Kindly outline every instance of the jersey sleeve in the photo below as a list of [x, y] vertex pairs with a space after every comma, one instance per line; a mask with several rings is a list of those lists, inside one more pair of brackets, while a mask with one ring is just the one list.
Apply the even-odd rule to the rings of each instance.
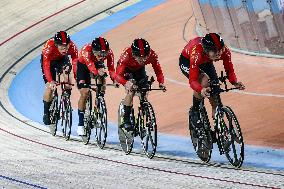
[[85, 64], [89, 70], [89, 71], [95, 75], [99, 74], [98, 73], [98, 72], [95, 66], [94, 61], [91, 60], [91, 52], [90, 52], [86, 50], [85, 49], [82, 53], [83, 61], [84, 59]]
[[229, 80], [231, 84], [233, 84], [237, 82], [237, 80], [234, 70], [233, 65], [231, 59], [231, 53], [228, 47], [225, 47], [225, 51], [222, 56], [224, 68], [228, 77]]
[[159, 63], [157, 54], [153, 51], [153, 56], [152, 54], [153, 58], [153, 61], [151, 63], [157, 78], [157, 81], [160, 83], [164, 83], [164, 77], [161, 67]]
[[125, 85], [125, 84], [127, 81], [124, 77], [123, 75], [127, 64], [129, 60], [129, 56], [126, 50], [124, 50], [124, 51], [120, 57], [118, 61], [117, 67], [116, 69], [116, 73], [115, 80], [119, 83], [123, 85]]
[[107, 57], [107, 65], [109, 73], [111, 79], [114, 80], [115, 76], [114, 61], [114, 55], [112, 50], [111, 49]]
[[192, 89], [197, 92], [200, 93], [202, 89], [202, 87], [198, 80], [199, 76], [199, 65], [201, 64], [202, 60], [202, 54], [201, 49], [197, 48], [199, 47], [194, 47], [191, 52], [190, 57], [190, 61], [189, 78], [189, 83]]
[[75, 44], [71, 41], [69, 49], [70, 49], [70, 53], [72, 61], [72, 67], [74, 75], [75, 80], [76, 78], [77, 65], [78, 57], [78, 50]]
[[49, 82], [53, 81], [51, 73], [50, 66], [51, 61], [50, 60], [50, 56], [52, 52], [52, 47], [49, 43], [49, 41], [47, 41], [47, 42], [44, 46], [42, 53], [42, 62], [43, 72], [47, 81]]

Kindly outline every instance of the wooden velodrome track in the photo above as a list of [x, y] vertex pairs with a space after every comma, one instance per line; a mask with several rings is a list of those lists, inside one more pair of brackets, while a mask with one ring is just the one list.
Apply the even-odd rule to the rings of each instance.
[[[257, 168], [234, 169], [223, 165], [206, 165], [194, 160], [173, 160], [156, 157], [150, 160], [138, 154], [126, 156], [121, 150], [109, 145], [103, 150], [97, 148], [93, 145], [84, 145], [74, 137], [70, 142], [50, 135], [49, 129], [24, 117], [18, 113], [10, 103], [7, 91], [11, 81], [23, 66], [40, 54], [40, 47], [25, 56], [23, 55], [62, 28], [67, 28], [107, 8], [116, 4], [118, 0], [108, 1], [98, 0], [74, 1], [45, 1], [23, 0], [20, 7], [18, 2], [12, 2], [8, 0], [4, 0], [0, 2], [1, 8], [0, 12], [5, 19], [1, 19], [1, 30], [0, 43], [42, 19], [63, 9], [66, 10], [57, 15], [46, 20], [18, 35], [1, 46], [0, 89], [0, 147], [1, 151], [0, 184], [2, 188], [121, 188], [228, 188], [283, 188], [283, 172], [269, 171], [263, 171]], [[191, 103], [191, 89], [187, 86], [187, 82], [178, 71], [177, 60], [180, 51], [184, 45], [182, 31], [187, 18], [191, 15], [190, 6], [186, 7], [188, 1], [172, 0], [140, 15], [118, 28], [106, 34], [115, 52], [117, 58], [123, 48], [130, 44], [133, 38], [140, 36], [147, 38], [158, 53], [167, 78], [172, 80], [167, 80], [168, 93], [152, 93], [151, 98], [158, 116], [160, 132], [186, 135], [186, 112]], [[224, 97], [224, 102], [233, 106], [239, 116], [247, 141], [252, 133], [248, 128], [257, 126], [247, 124], [248, 110], [252, 112], [260, 111], [264, 113], [265, 106], [261, 109], [254, 108], [252, 111], [252, 106], [245, 103], [252, 101], [250, 96], [233, 93]], [[107, 96], [110, 117], [111, 121], [116, 121], [116, 110], [120, 99], [123, 95], [123, 89], [109, 89]], [[258, 89], [251, 83], [247, 82], [248, 91], [251, 92], [283, 94], [281, 90], [270, 91], [263, 87]], [[239, 64], [236, 57], [236, 70], [239, 76], [244, 81], [253, 78], [244, 72], [240, 67], [248, 67], [248, 64]], [[260, 59], [261, 68], [279, 66], [271, 70], [279, 75], [281, 67], [267, 59]], [[72, 34], [93, 23], [97, 17], [69, 30]], [[194, 23], [189, 22], [186, 29], [186, 39], [194, 35]], [[278, 107], [282, 102], [277, 98], [268, 98], [261, 101], [272, 100]], [[272, 127], [281, 123], [280, 118], [277, 123], [269, 125]], [[255, 59], [245, 62], [254, 65]], [[240, 55], [239, 60], [250, 57]], [[73, 102], [77, 102], [76, 95], [73, 95]], [[268, 112], [271, 116], [280, 112]], [[74, 4], [78, 4], [67, 10], [66, 8]], [[261, 116], [255, 117], [250, 118], [257, 120]], [[127, 7], [126, 3], [119, 8]], [[253, 133], [258, 129], [254, 128]], [[104, 10], [103, 15], [107, 15]], [[262, 128], [266, 128], [263, 123]]]

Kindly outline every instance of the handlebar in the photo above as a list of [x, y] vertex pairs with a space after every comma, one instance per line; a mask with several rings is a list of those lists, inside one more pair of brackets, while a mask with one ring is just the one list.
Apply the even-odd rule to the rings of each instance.
[[67, 82], [56, 82], [56, 86], [63, 85], [69, 85], [74, 86], [74, 84]]
[[[147, 76], [144, 80], [139, 81], [136, 85], [134, 82], [134, 85], [137, 86], [130, 91], [134, 92], [136, 91], [140, 92], [155, 91], [161, 91], [165, 92], [167, 91], [166, 88], [154, 88], [153, 90], [152, 85], [153, 84], [155, 80], [153, 76], [152, 76], [149, 81]], [[139, 85], [144, 83], [147, 78], [147, 82], [149, 86], [149, 88], [140, 88], [138, 87]]]
[[94, 75], [95, 74], [91, 73], [91, 78], [96, 79], [100, 78], [104, 78], [108, 77], [108, 74], [106, 73], [105, 72], [103, 76], [102, 74], [102, 76], [98, 74]]
[[136, 88], [132, 90], [130, 90], [134, 92], [135, 91], [141, 92], [156, 91], [161, 91], [166, 92], [167, 91], [166, 88], [161, 89], [159, 88], [153, 88], [155, 89], [149, 88]]
[[94, 91], [97, 89], [98, 85], [105, 86], [109, 86], [117, 88], [119, 88], [119, 85], [118, 84], [109, 83], [105, 84], [90, 84], [86, 86], [89, 86], [90, 89]]
[[[221, 75], [222, 76], [218, 77], [218, 81], [211, 81], [210, 84], [211, 91], [210, 93], [211, 95], [218, 94], [225, 92], [230, 92], [228, 91], [239, 89], [236, 87], [228, 88], [226, 80], [229, 78], [223, 73], [225, 72], [221, 71]], [[222, 82], [225, 86], [226, 87], [222, 89], [222, 88], [217, 88], [214, 86], [218, 86], [220, 87], [222, 84]]]

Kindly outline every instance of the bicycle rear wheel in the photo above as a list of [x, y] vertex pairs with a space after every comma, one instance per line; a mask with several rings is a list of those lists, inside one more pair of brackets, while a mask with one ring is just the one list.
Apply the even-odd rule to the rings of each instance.
[[[122, 123], [123, 125], [124, 108], [123, 101], [122, 101], [119, 106], [118, 113], [118, 133], [120, 144], [120, 145], [122, 149], [125, 153], [126, 155], [130, 154], [133, 148], [134, 138], [134, 133], [128, 132], [124, 129]], [[132, 118], [134, 117], [133, 110], [131, 116]], [[133, 120], [135, 119], [131, 119]]]
[[100, 96], [97, 100], [97, 106], [96, 104], [97, 109], [96, 116], [97, 119], [96, 120], [97, 123], [94, 123], [95, 127], [95, 135], [97, 147], [98, 145], [102, 150], [104, 147], [106, 142], [107, 134], [107, 111], [106, 104], [104, 98]]
[[50, 122], [51, 120], [50, 131], [53, 136], [55, 136], [56, 135], [57, 129], [58, 120], [60, 115], [59, 116], [58, 105], [58, 96], [57, 89], [54, 93], [54, 95], [52, 99], [49, 111], [50, 111]]
[[144, 152], [149, 159], [153, 158], [156, 152], [157, 144], [157, 127], [154, 109], [153, 109], [152, 105], [148, 102], [145, 102], [143, 105], [142, 110], [138, 119], [139, 127], [139, 134], [141, 139], [141, 143]]
[[221, 140], [224, 151], [227, 158], [231, 165], [235, 167], [241, 167], [244, 159], [244, 145], [243, 138], [240, 126], [236, 116], [231, 108], [227, 106], [226, 106], [221, 109], [225, 113], [223, 118], [220, 119], [218, 123], [219, 123], [222, 128], [223, 133], [221, 136]]
[[211, 134], [210, 125], [206, 109], [204, 106], [201, 110], [200, 108], [200, 117], [202, 121], [203, 127], [201, 128], [194, 128], [193, 124], [192, 124], [190, 115], [191, 115], [192, 108], [190, 108], [188, 118], [189, 116], [188, 124], [189, 122], [189, 129], [192, 142], [194, 149], [195, 150], [197, 155], [200, 159], [202, 161], [206, 163], [207, 163], [210, 161], [212, 152], [213, 144]]
[[90, 140], [92, 124], [93, 124], [92, 121], [93, 120], [92, 115], [92, 94], [90, 90], [89, 93], [88, 97], [86, 101], [86, 107], [84, 117], [84, 123], [85, 131], [85, 135], [82, 135], [81, 137], [84, 144], [86, 145], [88, 144]]
[[64, 102], [63, 100], [64, 106], [63, 104], [64, 109], [62, 121], [63, 123], [63, 137], [67, 140], [71, 139], [70, 138], [72, 125], [72, 108], [70, 100], [68, 97], [64, 97]]

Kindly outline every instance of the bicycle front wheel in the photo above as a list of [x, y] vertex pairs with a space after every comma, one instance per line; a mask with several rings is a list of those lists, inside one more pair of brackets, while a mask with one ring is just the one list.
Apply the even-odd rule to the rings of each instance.
[[97, 147], [98, 145], [102, 150], [104, 147], [106, 142], [107, 134], [107, 110], [105, 101], [103, 97], [99, 97], [97, 100], [97, 107], [96, 118], [96, 123], [94, 123], [95, 127], [95, 135]]
[[156, 152], [157, 144], [157, 127], [155, 114], [154, 110], [152, 106], [149, 102], [145, 102], [143, 105], [142, 110], [138, 119], [139, 127], [139, 133], [141, 140], [141, 144], [143, 148], [144, 152], [149, 159], [153, 158]]
[[221, 118], [219, 122], [221, 129], [222, 127], [223, 133], [221, 139], [222, 145], [226, 156], [231, 165], [235, 167], [241, 167], [244, 159], [244, 145], [243, 138], [240, 126], [236, 116], [231, 108], [227, 106], [226, 106], [222, 108], [223, 113], [224, 111], [224, 116], [222, 120]]
[[62, 119], [63, 125], [63, 137], [67, 140], [71, 139], [70, 138], [72, 125], [72, 108], [71, 104], [70, 99], [69, 100], [66, 96], [64, 100], [64, 106], [63, 104], [64, 110], [63, 115], [64, 115]]
[[57, 129], [58, 120], [60, 115], [59, 116], [58, 101], [58, 94], [56, 90], [55, 92], [52, 99], [50, 109], [49, 108], [50, 114], [50, 122], [51, 120], [50, 131], [53, 136], [55, 136], [56, 135]]

